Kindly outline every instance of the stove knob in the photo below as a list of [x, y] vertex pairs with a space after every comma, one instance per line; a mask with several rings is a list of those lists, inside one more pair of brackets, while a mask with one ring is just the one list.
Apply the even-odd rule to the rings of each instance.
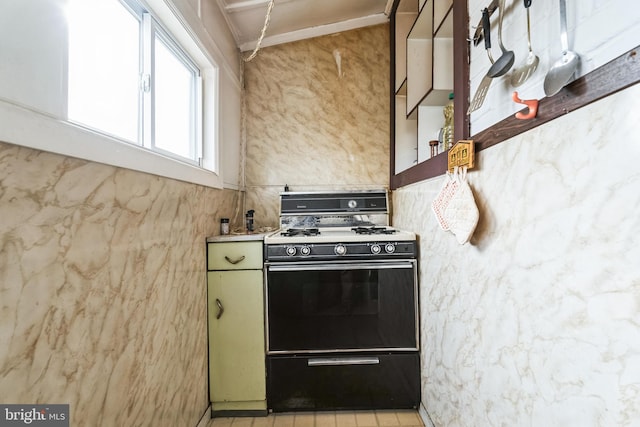
[[341, 244], [337, 244], [334, 248], [334, 250], [335, 254], [341, 256], [346, 254], [347, 253], [347, 249], [345, 245]]
[[301, 255], [306, 256], [310, 255], [311, 251], [310, 247], [308, 246], [302, 246], [300, 249]]
[[395, 252], [395, 245], [392, 243], [387, 243], [385, 246], [385, 252], [390, 254]]
[[292, 246], [288, 246], [287, 248], [286, 246], [286, 253], [288, 256], [292, 256], [296, 255], [297, 250], [296, 249], [296, 248]]
[[378, 254], [381, 252], [381, 248], [379, 244], [373, 244], [372, 246], [371, 244], [370, 250], [372, 254]]

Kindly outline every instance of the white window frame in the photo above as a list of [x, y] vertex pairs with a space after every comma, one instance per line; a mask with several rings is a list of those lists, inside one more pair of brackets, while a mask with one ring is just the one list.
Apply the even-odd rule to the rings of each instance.
[[[195, 36], [202, 29], [194, 30], [184, 25], [185, 19], [178, 14], [176, 8], [163, 0], [149, 0], [142, 5], [158, 19], [162, 19], [162, 25], [198, 65], [201, 71], [202, 87], [202, 111], [197, 112], [202, 119], [201, 135], [204, 147], [200, 148], [202, 160], [199, 164], [192, 164], [163, 153], [153, 151], [120, 139], [68, 121], [66, 117], [66, 84], [62, 82], [60, 89], [46, 94], [49, 98], [41, 98], [41, 93], [8, 93], [8, 98], [0, 89], [0, 141], [130, 169], [215, 188], [224, 188], [220, 166], [220, 156], [218, 120], [219, 69], [215, 62]], [[50, 13], [64, 6], [64, 1], [41, 0], [33, 2], [50, 9], [41, 13]], [[19, 67], [28, 66], [30, 71], [47, 64], [40, 58], [25, 57], [27, 64], [19, 63]], [[54, 34], [60, 34], [60, 40], [55, 40], [57, 49], [69, 42], [63, 40], [66, 23], [57, 21], [51, 25], [61, 28]], [[27, 42], [39, 47], [49, 31], [42, 31]], [[18, 20], [15, 24], [24, 26], [24, 22]], [[62, 70], [63, 75], [66, 82], [66, 69]], [[28, 88], [23, 82], [17, 86]], [[153, 9], [146, 4], [153, 3]]]
[[[194, 60], [188, 56], [167, 31], [160, 25], [150, 13], [143, 12], [141, 18], [142, 37], [144, 41], [142, 64], [142, 79], [150, 78], [150, 88], [146, 91], [141, 91], [142, 124], [141, 128], [142, 134], [139, 139], [143, 146], [160, 153], [194, 165], [202, 166], [203, 141], [202, 136], [202, 113], [203, 107], [201, 73]], [[187, 158], [155, 146], [155, 128], [156, 130], [155, 109], [155, 73], [155, 53], [158, 40], [162, 42], [185, 66], [195, 74], [191, 96], [195, 99], [194, 111], [190, 115], [192, 122], [190, 128], [193, 133], [190, 139], [190, 150], [193, 157]]]

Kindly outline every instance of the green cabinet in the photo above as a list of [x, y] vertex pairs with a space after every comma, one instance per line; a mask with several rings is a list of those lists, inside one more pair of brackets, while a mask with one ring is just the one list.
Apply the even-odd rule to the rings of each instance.
[[264, 313], [262, 260], [262, 241], [257, 241], [208, 243], [208, 268], [209, 368], [210, 395], [213, 414], [238, 413], [253, 415], [266, 412]]

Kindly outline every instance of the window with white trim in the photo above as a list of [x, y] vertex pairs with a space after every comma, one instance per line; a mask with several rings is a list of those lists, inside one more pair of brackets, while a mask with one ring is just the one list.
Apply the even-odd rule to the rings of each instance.
[[67, 15], [69, 29], [68, 86], [68, 120], [181, 161], [197, 165], [202, 163], [202, 81], [200, 67], [142, 4], [134, 0], [69, 0]]

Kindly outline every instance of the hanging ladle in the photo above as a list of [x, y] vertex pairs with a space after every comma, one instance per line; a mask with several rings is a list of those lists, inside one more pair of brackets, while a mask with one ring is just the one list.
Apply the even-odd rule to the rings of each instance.
[[544, 81], [544, 91], [547, 96], [552, 96], [559, 92], [571, 79], [580, 61], [579, 55], [574, 52], [569, 50], [568, 46], [567, 31], [566, 8], [565, 0], [559, 0], [560, 10], [560, 16], [561, 32], [560, 34], [562, 50], [562, 57], [557, 60], [548, 72]]
[[539, 62], [538, 56], [534, 54], [531, 43], [530, 18], [529, 7], [531, 6], [532, 0], [524, 0], [524, 6], [526, 10], [527, 18], [527, 34], [528, 48], [529, 52], [525, 63], [521, 66], [515, 69], [511, 77], [511, 84], [513, 87], [517, 87], [523, 84], [536, 70]]
[[502, 42], [502, 30], [503, 18], [504, 0], [499, 0], [499, 24], [498, 37], [499, 45], [502, 51], [502, 55], [495, 61], [488, 71], [487, 75], [492, 78], [500, 77], [509, 71], [509, 69], [514, 65], [515, 56], [513, 51], [507, 51]]

